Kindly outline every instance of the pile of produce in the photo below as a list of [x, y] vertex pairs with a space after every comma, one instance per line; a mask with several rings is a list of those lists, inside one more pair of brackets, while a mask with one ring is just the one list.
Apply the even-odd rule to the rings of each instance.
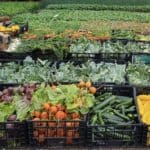
[[29, 39], [22, 39], [21, 42], [22, 44], [15, 50], [18, 52], [22, 52], [26, 51], [26, 52], [38, 49], [45, 50], [49, 50], [53, 51], [58, 58], [63, 58], [63, 56], [67, 53], [110, 53], [125, 53], [138, 52], [149, 53], [150, 51], [150, 45], [149, 43], [145, 43], [137, 42], [139, 43], [133, 42], [127, 42], [127, 44], [124, 44], [121, 42], [120, 41], [114, 42], [109, 41], [102, 43], [96, 41], [92, 41], [85, 38], [81, 38], [77, 40], [73, 39], [70, 39], [65, 37], [57, 36], [57, 37], [45, 39], [45, 41], [43, 38]]
[[57, 82], [55, 81], [62, 82], [77, 82], [81, 80], [81, 79], [84, 80], [88, 81], [89, 80], [93, 82], [107, 82], [124, 83], [125, 81], [124, 77], [125, 75], [125, 71], [126, 65], [122, 65], [114, 63], [108, 63], [100, 62], [102, 63], [97, 63], [93, 61], [89, 61], [81, 64], [79, 62], [76, 66], [73, 62], [61, 63], [60, 64], [54, 63], [53, 65], [49, 65], [52, 63], [47, 60], [39, 60], [35, 61], [33, 60], [29, 57], [27, 57], [24, 61], [22, 66], [14, 62], [1, 64], [0, 73], [0, 82], [3, 83], [28, 83], [32, 82], [36, 83], [43, 82]]
[[113, 95], [110, 93], [104, 93], [96, 98], [96, 105], [91, 111], [92, 117], [90, 121], [91, 121], [91, 125], [98, 125], [115, 124], [119, 125], [122, 124], [132, 124], [136, 122], [136, 118], [137, 116], [136, 111], [136, 107], [134, 106], [133, 99], [130, 97], [121, 96]]
[[[42, 51], [48, 50], [53, 52], [57, 57], [57, 58], [61, 59], [63, 58], [65, 53], [68, 51], [69, 47], [69, 46], [72, 42], [72, 40], [67, 38], [57, 37], [53, 38], [45, 39], [44, 41], [43, 37], [41, 40], [41, 38], [29, 39], [22, 39], [21, 41], [21, 45], [18, 46], [16, 50], [18, 52], [27, 52], [35, 50], [44, 50]], [[35, 36], [37, 35], [33, 35], [31, 36]], [[32, 38], [30, 37], [29, 37], [27, 38]]]
[[141, 52], [146, 53], [150, 52], [150, 44], [146, 43], [126, 42], [128, 43], [124, 45], [122, 42], [116, 41], [118, 42], [114, 42], [108, 41], [103, 43], [97, 42], [92, 41], [84, 39], [80, 39], [78, 42], [71, 44], [70, 48], [70, 52], [75, 53], [124, 53], [137, 52]]
[[[0, 104], [1, 112], [0, 121], [4, 121], [8, 119], [8, 117], [12, 115], [16, 115], [15, 120], [21, 120], [19, 121], [28, 120], [33, 114], [33, 112], [37, 111], [37, 110], [42, 112], [44, 103], [45, 104], [49, 104], [49, 107], [58, 105], [58, 104], [63, 106], [63, 110], [67, 110], [63, 113], [68, 113], [68, 116], [64, 115], [64, 118], [61, 120], [68, 119], [69, 119], [69, 113], [73, 113], [76, 112], [82, 116], [88, 113], [90, 108], [94, 105], [95, 99], [96, 98], [92, 95], [96, 93], [96, 88], [92, 87], [91, 82], [86, 82], [86, 87], [82, 88], [80, 88], [81, 81], [78, 88], [78, 86], [74, 84], [68, 85], [63, 85], [53, 86], [42, 84], [41, 85], [31, 84], [26, 85], [12, 88], [12, 87], [7, 88], [9, 89], [4, 89], [0, 94], [0, 99], [1, 103]], [[59, 118], [59, 116], [57, 116], [54, 120]], [[42, 119], [44, 118], [39, 118]]]
[[[134, 104], [133, 100], [131, 97], [112, 95], [114, 94], [110, 93], [107, 92], [97, 97], [96, 100], [95, 105], [90, 112], [89, 117], [89, 125], [93, 127], [91, 133], [92, 131], [92, 141], [94, 142], [98, 140], [102, 141], [102, 140], [107, 138], [108, 141], [106, 142], [107, 144], [109, 140], [111, 141], [112, 139], [118, 141], [118, 139], [129, 141], [129, 142], [133, 140], [132, 138], [133, 138], [131, 133], [133, 130], [130, 125], [132, 124], [136, 124], [137, 122], [137, 115], [136, 108]], [[127, 127], [127, 131], [126, 129]]]
[[141, 62], [137, 62], [133, 64], [129, 63], [126, 72], [127, 70], [127, 74], [129, 81], [129, 83], [133, 85], [138, 85], [149, 86], [150, 84], [150, 65], [147, 65]]

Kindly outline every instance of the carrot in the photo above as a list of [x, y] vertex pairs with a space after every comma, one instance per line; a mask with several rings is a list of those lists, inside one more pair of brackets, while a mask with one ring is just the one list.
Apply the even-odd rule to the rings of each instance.
[[48, 122], [48, 126], [51, 127], [56, 127], [56, 122], [50, 122], [52, 121]]
[[55, 116], [56, 119], [61, 120], [66, 119], [66, 113], [65, 113], [62, 111], [58, 111]]
[[67, 137], [74, 137], [74, 130], [68, 130], [67, 133]]
[[41, 122], [41, 127], [46, 127], [47, 126], [47, 122]]
[[57, 131], [57, 137], [63, 137], [64, 135], [64, 129], [62, 128], [58, 128]]
[[90, 88], [92, 84], [91, 83], [90, 81], [87, 81], [85, 85], [87, 87], [85, 88]]
[[51, 106], [50, 108], [50, 112], [54, 114], [56, 114], [58, 110], [56, 106]]
[[46, 112], [42, 112], [41, 115], [41, 119], [48, 119], [48, 113]]
[[34, 130], [33, 134], [35, 138], [36, 137], [37, 137], [39, 133], [38, 134], [38, 130]]
[[72, 113], [71, 115], [72, 119], [80, 118], [80, 117], [79, 113]]
[[89, 89], [90, 93], [95, 94], [97, 90], [95, 87], [90, 87]]
[[65, 108], [62, 104], [58, 104], [56, 105], [59, 111], [64, 111], [65, 109]]
[[47, 112], [50, 108], [50, 105], [47, 103], [46, 102], [43, 106], [43, 107]]
[[67, 123], [66, 121], [66, 127], [73, 127], [73, 123], [68, 121]]
[[45, 134], [46, 133], [46, 129], [42, 127], [38, 129], [39, 134]]
[[45, 138], [45, 135], [43, 134], [39, 134], [38, 141], [40, 143], [44, 142]]
[[72, 130], [68, 130], [67, 132], [66, 143], [69, 144], [73, 144], [73, 135], [74, 137], [73, 133], [74, 134]]
[[33, 113], [34, 117], [39, 118], [40, 118], [40, 114], [42, 114], [38, 111], [34, 111]]
[[34, 118], [33, 121], [34, 123], [33, 124], [36, 128], [36, 126], [40, 126], [40, 121], [39, 123], [40, 119], [38, 118]]

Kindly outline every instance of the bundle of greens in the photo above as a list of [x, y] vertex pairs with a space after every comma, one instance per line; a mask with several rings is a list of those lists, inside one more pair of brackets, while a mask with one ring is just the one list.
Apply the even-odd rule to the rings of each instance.
[[85, 81], [89, 80], [93, 82], [107, 82], [124, 83], [125, 81], [125, 71], [126, 65], [122, 65], [114, 63], [106, 63], [102, 62], [100, 63], [96, 63], [93, 61], [89, 61], [87, 62], [82, 64], [74, 65], [74, 64], [70, 62], [66, 63], [62, 63], [58, 66], [60, 67], [58, 69], [55, 64], [53, 65], [51, 70], [55, 70], [52, 72], [55, 72], [53, 80], [55, 81], [64, 82], [76, 82], [81, 80], [85, 80]]

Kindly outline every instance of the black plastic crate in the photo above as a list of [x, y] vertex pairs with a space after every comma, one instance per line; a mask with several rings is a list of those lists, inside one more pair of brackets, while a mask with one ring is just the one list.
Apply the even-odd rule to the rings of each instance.
[[29, 146], [34, 147], [51, 147], [76, 146], [83, 146], [87, 143], [85, 143], [86, 131], [86, 121], [82, 120], [76, 121], [51, 121], [47, 120], [49, 121], [28, 121], [28, 130], [29, 142]]
[[26, 122], [11, 122], [7, 121], [9, 122], [1, 122], [0, 125], [0, 148], [13, 148], [26, 147], [28, 143], [27, 129], [27, 125]]
[[[89, 146], [94, 146], [121, 147], [136, 147], [141, 146], [141, 145], [142, 125], [140, 123], [138, 118], [137, 116], [136, 123], [134, 124], [120, 124], [114, 125], [116, 124], [97, 125], [92, 125], [90, 124], [91, 114], [89, 114], [88, 119], [88, 125], [87, 138]], [[125, 86], [107, 85], [103, 85], [98, 87], [97, 96], [103, 94], [107, 92], [111, 92], [113, 95], [122, 96], [127, 96], [133, 98], [133, 105], [135, 105], [135, 103], [134, 92], [135, 92], [133, 87], [127, 85]], [[137, 111], [135, 111], [135, 114], [137, 114]]]
[[54, 60], [58, 60], [57, 56], [51, 51], [53, 50], [43, 50], [43, 51], [39, 49], [35, 49], [37, 50], [34, 50], [30, 52], [23, 53], [13, 52], [0, 52], [0, 62], [4, 62], [2, 63], [9, 62], [21, 62], [28, 56], [32, 57], [33, 60], [37, 60], [38, 58], [43, 60], [46, 59]]
[[137, 61], [141, 61], [145, 63], [146, 64], [150, 64], [150, 53], [133, 53], [132, 56], [132, 63], [135, 63]]
[[112, 38], [111, 41], [114, 42], [120, 41], [121, 42], [125, 45], [129, 42], [140, 43], [150, 44], [150, 41], [146, 41], [138, 40], [131, 39], [121, 38]]
[[98, 60], [107, 62], [111, 62], [124, 63], [131, 62], [132, 60], [132, 54], [128, 53], [68, 53], [67, 57], [64, 59], [69, 60], [73, 59], [76, 60], [90, 60], [88, 59], [94, 60]]
[[[142, 141], [142, 146], [146, 146], [150, 147], [150, 125], [147, 125], [142, 122], [141, 116], [139, 112], [139, 108], [137, 104], [137, 106], [138, 116], [141, 123], [143, 124], [142, 129], [142, 133], [141, 138], [142, 136], [141, 143]], [[135, 96], [136, 100], [137, 102], [137, 98], [136, 98], [138, 95], [149, 94], [150, 94], [150, 86], [148, 87], [137, 87], [135, 90]]]

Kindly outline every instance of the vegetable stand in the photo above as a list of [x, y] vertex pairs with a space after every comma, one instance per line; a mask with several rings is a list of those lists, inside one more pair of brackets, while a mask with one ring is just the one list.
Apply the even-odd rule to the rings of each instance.
[[[0, 145], [3, 147], [21, 147], [28, 146], [37, 147], [70, 146], [85, 146], [85, 142], [87, 146], [112, 146], [112, 144], [115, 146], [122, 146], [126, 147], [133, 146], [140, 146], [142, 141], [143, 127], [138, 121], [137, 110], [135, 103], [136, 102], [134, 97], [135, 93], [134, 88], [130, 86], [104, 85], [97, 84], [95, 86], [97, 89], [95, 96], [89, 93], [86, 89], [81, 88], [85, 85], [81, 81], [77, 88], [77, 84], [59, 85], [56, 87], [43, 84], [39, 85], [32, 84], [28, 85], [21, 86], [15, 85], [12, 88], [12, 85], [4, 85], [1, 88], [3, 94], [1, 98], [3, 101], [10, 101], [9, 107], [13, 106], [14, 112], [11, 108], [11, 113], [4, 109], [3, 103], [0, 104], [2, 109], [1, 109], [4, 116], [5, 117], [0, 119], [8, 118], [8, 121], [5, 125], [4, 131], [6, 132], [8, 139], [6, 138], [6, 145]], [[88, 100], [88, 105], [82, 106], [80, 106], [80, 112], [88, 115], [81, 120], [37, 120], [38, 115], [36, 111], [32, 116], [33, 109], [34, 110], [40, 110], [41, 116], [43, 112], [44, 114], [43, 108], [49, 112], [52, 110], [49, 110], [45, 102], [51, 102], [51, 107], [56, 105], [53, 103], [58, 103], [58, 101], [68, 101], [72, 100], [70, 98], [76, 96], [76, 92], [72, 90], [78, 89], [80, 88], [87, 93], [87, 97], [85, 94], [85, 100]], [[53, 88], [55, 88], [61, 92], [60, 89], [67, 96], [66, 100], [63, 97], [59, 96], [59, 99], [58, 99], [52, 95], [57, 93], [53, 92]], [[71, 109], [78, 109], [79, 105], [77, 106], [69, 105], [69, 103], [66, 106], [68, 110]], [[100, 115], [103, 119], [103, 121], [98, 120], [100, 116], [95, 120], [93, 114]], [[21, 122], [11, 122], [15, 119], [22, 120], [26, 119], [25, 123]], [[7, 135], [10, 126], [11, 133], [16, 133], [12, 137]], [[13, 125], [20, 123], [25, 126], [21, 128]], [[11, 144], [8, 141], [13, 139], [15, 143]], [[7, 136], [2, 134], [1, 140], [3, 143], [4, 136]], [[51, 100], [47, 100], [46, 96], [51, 96]], [[25, 142], [19, 141], [23, 138], [26, 138]], [[12, 95], [14, 100], [8, 99]], [[85, 86], [91, 86], [88, 82]], [[10, 90], [14, 90], [11, 95]], [[89, 105], [90, 110], [86, 110]], [[30, 117], [35, 117], [32, 121]], [[73, 92], [71, 96], [69, 92]], [[117, 123], [121, 121], [121, 125]], [[24, 101], [20, 101], [21, 98]], [[55, 141], [56, 145], [53, 145]], [[67, 97], [70, 95], [71, 97]], [[11, 115], [11, 117], [7, 116]]]
[[[138, 67], [138, 63], [132, 61], [133, 54], [101, 54], [95, 54], [91, 60], [87, 54], [80, 58], [75, 55], [67, 58], [62, 61], [53, 61], [48, 57], [54, 55], [50, 53], [41, 54], [41, 52], [37, 53], [32, 52], [30, 53], [13, 55], [13, 57], [1, 57], [0, 78], [1, 88], [0, 86], [1, 94], [0, 98], [1, 100], [0, 107], [3, 115], [1, 117], [1, 122], [5, 122], [2, 128], [0, 137], [1, 147], [9, 147], [13, 148], [20, 147], [41, 147], [82, 146], [101, 146], [138, 147], [146, 145], [145, 139], [148, 131], [141, 122], [138, 116], [138, 107], [136, 97], [135, 97], [137, 88], [136, 86], [136, 80], [140, 80], [137, 85], [149, 85], [149, 72], [143, 74], [142, 79], [140, 74], [135, 76], [133, 71], [137, 72], [133, 65]], [[68, 115], [59, 120], [50, 110], [42, 106], [46, 104], [50, 107], [54, 107], [58, 109], [57, 103], [65, 106], [65, 109], [59, 110]], [[71, 118], [72, 113], [79, 113], [80, 117], [75, 120]], [[142, 69], [148, 70], [149, 66], [143, 63], [141, 64], [145, 67], [140, 68], [139, 72], [143, 73]], [[72, 100], [80, 99], [77, 104], [72, 102]], [[42, 113], [47, 116], [45, 119], [41, 118]], [[37, 112], [34, 111], [39, 111], [41, 116], [37, 117]], [[11, 120], [12, 115], [16, 115], [14, 120]], [[90, 81], [94, 82], [92, 86]], [[26, 55], [32, 56], [27, 58]], [[46, 84], [39, 84], [43, 82]], [[18, 126], [21, 124], [22, 128]], [[127, 80], [126, 77], [128, 77], [129, 81]], [[11, 133], [14, 133], [12, 137]]]

